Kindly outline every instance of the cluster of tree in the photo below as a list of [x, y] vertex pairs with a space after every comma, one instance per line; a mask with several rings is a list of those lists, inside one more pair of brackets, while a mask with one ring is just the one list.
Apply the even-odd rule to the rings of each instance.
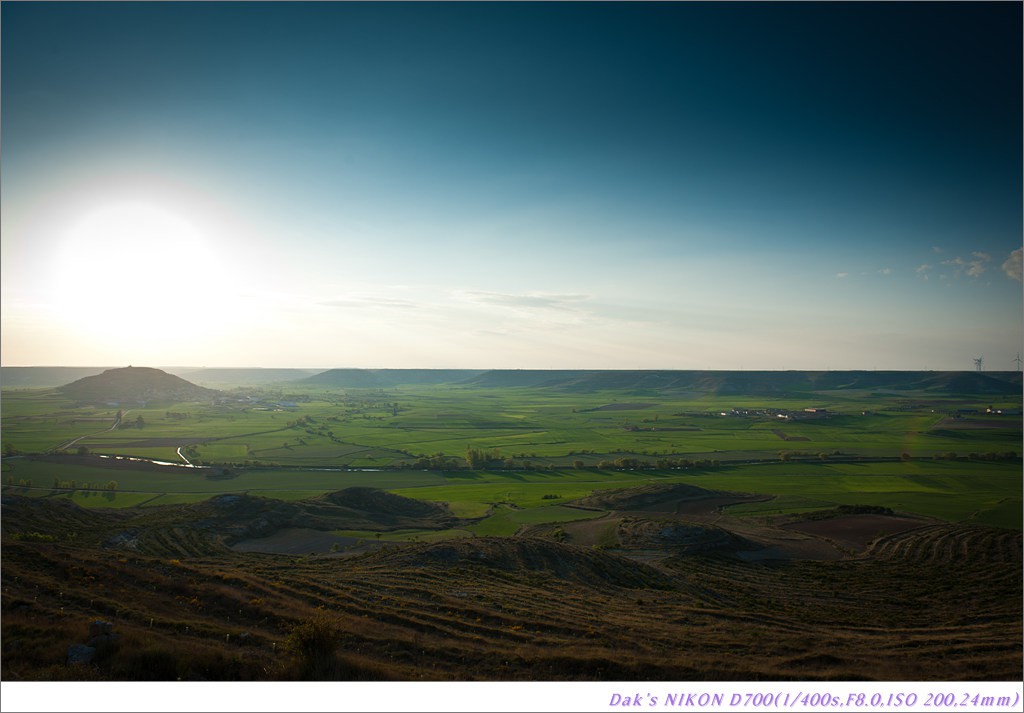
[[134, 420], [125, 421], [121, 420], [118, 426], [119, 429], [132, 428], [141, 429], [145, 427], [145, 421], [142, 415], [138, 415]]
[[412, 464], [412, 468], [420, 470], [432, 470], [447, 471], [459, 469], [460, 465], [456, 459], [439, 452], [430, 456], [422, 455]]
[[[967, 455], [968, 460], [995, 461], [1008, 461], [1017, 460], [1018, 454], [1014, 451], [1006, 451], [1004, 452], [988, 452], [984, 453], [972, 452]], [[937, 460], [957, 460], [961, 458], [956, 452], [937, 453], [933, 456]], [[904, 454], [906, 460], [910, 459], [909, 454]]]
[[972, 460], [994, 461], [1003, 460], [1015, 460], [1018, 458], [1018, 454], [1014, 451], [1006, 451], [1004, 452], [995, 452], [977, 453], [973, 452], [968, 454], [968, 458]]
[[[439, 453], [431, 456], [421, 455], [413, 462], [403, 461], [396, 464], [397, 469], [440, 470], [448, 471], [472, 469], [478, 466], [467, 465], [467, 461]], [[495, 469], [508, 470], [537, 470], [542, 469], [555, 470], [555, 466], [551, 464], [538, 464], [531, 461], [520, 461], [510, 457], [488, 462], [486, 467]]]
[[18, 479], [16, 482], [12, 475], [7, 477], [4, 483], [8, 486], [17, 487], [31, 487], [32, 485], [31, 480], [23, 479]]
[[[778, 454], [780, 460], [787, 462], [796, 458], [809, 458], [816, 457], [822, 460], [828, 460], [830, 454], [825, 452], [814, 453], [805, 451], [779, 451]], [[831, 455], [841, 455], [841, 453], [837, 450], [831, 453]]]
[[483, 449], [467, 448], [465, 459], [470, 469], [475, 469], [488, 467], [492, 467], [505, 463], [498, 449], [494, 449], [487, 451]]
[[189, 414], [184, 412], [177, 412], [169, 411], [165, 413], [165, 418], [169, 420], [184, 420], [189, 418]]
[[62, 480], [58, 477], [54, 476], [52, 487], [54, 489], [87, 490], [97, 490], [116, 491], [119, 483], [115, 480], [110, 480], [103, 484], [84, 481], [80, 482], [74, 479], [68, 480]]
[[307, 425], [308, 427], [317, 422], [311, 416], [307, 415], [286, 423], [287, 428], [301, 428], [306, 429]]
[[612, 461], [606, 460], [600, 461], [597, 465], [598, 470], [631, 470], [654, 469], [677, 469], [695, 467], [718, 467], [721, 461], [709, 459], [696, 460], [663, 458], [652, 462], [647, 460], [631, 457], [623, 457]]

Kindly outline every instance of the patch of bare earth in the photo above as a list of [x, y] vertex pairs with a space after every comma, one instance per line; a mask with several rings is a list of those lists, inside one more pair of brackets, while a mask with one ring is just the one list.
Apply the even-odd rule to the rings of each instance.
[[622, 517], [616, 514], [609, 513], [601, 517], [587, 520], [578, 520], [574, 522], [563, 522], [561, 527], [568, 537], [568, 541], [575, 545], [580, 545], [584, 547], [593, 547], [597, 545], [607, 545], [616, 542], [615, 532]]
[[805, 533], [760, 524], [748, 518], [734, 518], [730, 517], [717, 520], [718, 525], [751, 543], [751, 547], [736, 552], [737, 557], [746, 561], [779, 560], [806, 560], [829, 561], [842, 559], [846, 554], [833, 543], [821, 538]]
[[926, 525], [929, 521], [914, 517], [873, 514], [852, 514], [823, 520], [809, 520], [790, 523], [780, 526], [784, 529], [796, 531], [830, 540], [845, 548], [856, 551], [862, 551], [873, 541], [883, 536], [905, 531]]

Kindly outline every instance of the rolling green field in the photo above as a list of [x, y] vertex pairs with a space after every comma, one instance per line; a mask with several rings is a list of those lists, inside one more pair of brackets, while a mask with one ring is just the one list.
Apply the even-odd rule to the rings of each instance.
[[776, 499], [733, 506], [729, 513], [754, 517], [856, 504], [877, 505], [954, 522], [972, 522], [1012, 528], [1022, 527], [1021, 467], [1019, 463], [925, 461], [882, 463], [769, 463], [680, 471], [655, 470], [613, 471], [564, 469], [533, 471], [443, 473], [401, 470], [331, 472], [312, 470], [246, 470], [227, 480], [209, 480], [197, 470], [174, 469], [174, 474], [155, 470], [116, 469], [117, 491], [52, 489], [53, 474], [82, 484], [101, 475], [106, 483], [112, 474], [108, 469], [17, 458], [4, 462], [4, 482], [27, 482], [29, 486], [5, 485], [5, 491], [42, 497], [69, 497], [84, 507], [156, 506], [200, 501], [222, 492], [243, 493], [293, 501], [355, 486], [377, 487], [411, 498], [446, 503], [458, 517], [483, 518], [472, 530], [478, 534], [512, 534], [522, 525], [595, 516], [579, 510], [569, 511], [562, 505], [598, 491], [631, 487], [651, 482], [692, 484], [708, 489], [774, 495]]
[[[572, 393], [534, 388], [479, 388], [445, 385], [366, 390], [298, 387], [286, 394], [245, 388], [217, 401], [128, 408], [77, 405], [46, 389], [3, 391], [3, 487], [35, 496], [69, 498], [86, 507], [146, 507], [203, 500], [217, 493], [238, 492], [294, 500], [355, 486], [372, 486], [419, 499], [447, 503], [457, 516], [481, 519], [471, 529], [478, 534], [511, 534], [524, 525], [589, 516], [564, 504], [597, 491], [653, 482], [682, 482], [712, 489], [775, 495], [775, 499], [735, 506], [730, 513], [754, 517], [847, 504], [875, 504], [943, 519], [1021, 528], [1021, 416], [988, 414], [987, 409], [1020, 410], [1020, 399], [979, 400], [976, 396], [835, 391], [763, 398], [698, 394], [688, 397], [636, 391]], [[204, 467], [160, 467], [91, 457], [118, 455]], [[468, 469], [469, 449], [486, 454], [484, 465]], [[823, 416], [804, 409], [826, 409]]]

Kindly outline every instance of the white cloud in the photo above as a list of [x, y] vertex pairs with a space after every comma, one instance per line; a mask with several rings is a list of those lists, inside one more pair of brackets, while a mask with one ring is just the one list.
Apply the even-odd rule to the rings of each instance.
[[987, 253], [981, 252], [972, 252], [972, 255], [980, 260], [987, 262], [991, 260], [991, 255]]
[[1006, 261], [1003, 262], [1001, 267], [1005, 274], [1018, 282], [1022, 281], [1022, 256], [1024, 256], [1024, 248], [1019, 248], [1010, 253]]
[[933, 265], [925, 263], [919, 266], [915, 271], [920, 274], [925, 273], [933, 268]]
[[878, 273], [884, 275], [888, 275], [892, 272], [891, 268], [887, 267], [878, 270]]
[[847, 272], [837, 272], [835, 276], [840, 279], [845, 278], [847, 277], [849, 273]]

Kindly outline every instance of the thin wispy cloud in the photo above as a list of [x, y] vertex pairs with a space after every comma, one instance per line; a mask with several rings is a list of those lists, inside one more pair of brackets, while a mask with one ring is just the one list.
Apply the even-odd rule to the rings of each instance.
[[848, 277], [849, 273], [847, 272], [839, 272], [834, 276], [840, 279], [842, 279]]
[[318, 303], [322, 306], [338, 308], [355, 309], [376, 308], [401, 309], [413, 309], [418, 306], [414, 301], [376, 297], [345, 297], [341, 298], [323, 300]]
[[972, 255], [975, 259], [971, 260], [966, 260], [958, 256], [950, 260], [943, 261], [942, 264], [953, 268], [954, 276], [959, 277], [962, 273], [973, 278], [979, 277], [986, 272], [987, 267], [986, 263], [992, 259], [988, 254], [981, 252], [973, 252]]
[[892, 270], [891, 268], [887, 267], [878, 270], [878, 273], [883, 275], [887, 275], [891, 274]]
[[1019, 282], [1022, 282], [1022, 258], [1024, 258], [1024, 248], [1019, 248], [1011, 252], [1007, 260], [1002, 263], [1001, 267], [1004, 273], [1010, 278]]
[[571, 309], [579, 302], [588, 299], [588, 295], [574, 294], [511, 294], [473, 291], [459, 293], [475, 302], [498, 305], [513, 308], [523, 308], [550, 309], [560, 310]]

